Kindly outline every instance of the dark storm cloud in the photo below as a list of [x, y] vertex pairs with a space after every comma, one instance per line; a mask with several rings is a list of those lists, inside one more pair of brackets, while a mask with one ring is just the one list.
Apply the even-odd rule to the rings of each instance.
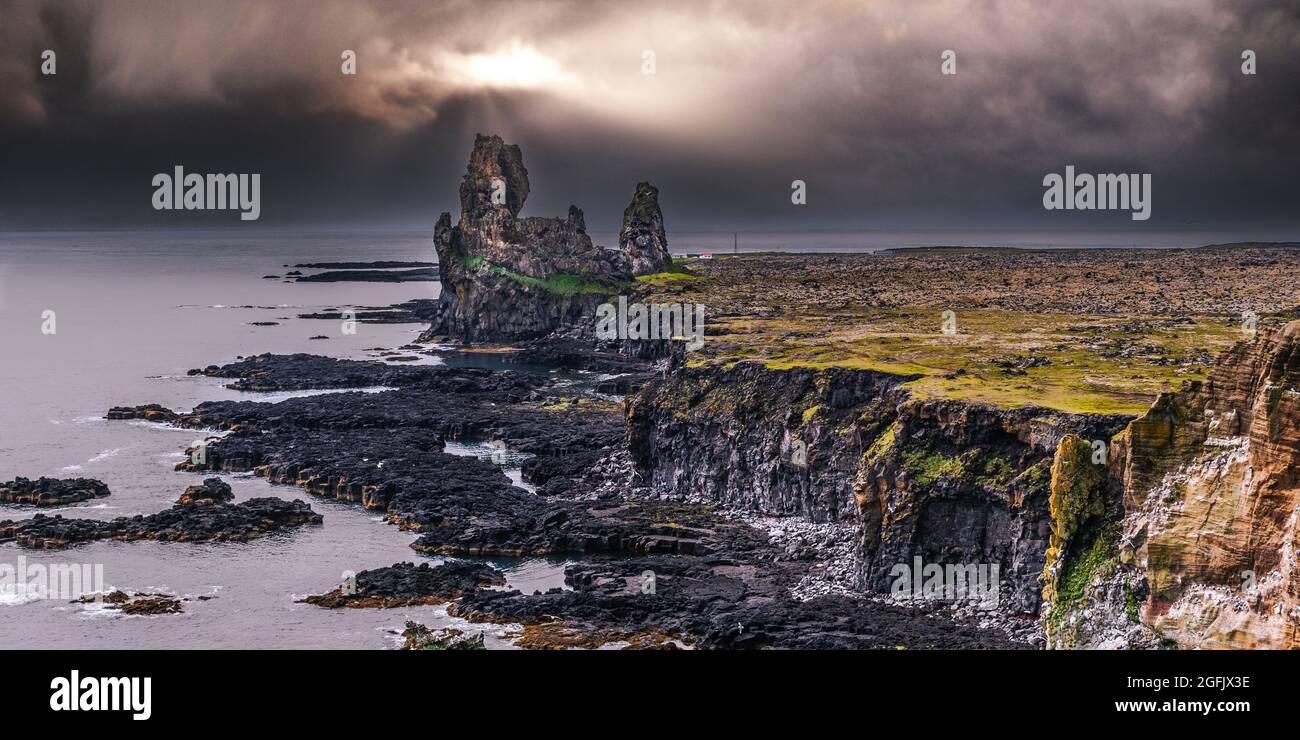
[[[1300, 136], [1300, 11], [1274, 3], [1118, 0], [1111, 2], [431, 3], [427, 2], [23, 3], [10, 6], [0, 28], [0, 144], [6, 174], [0, 185], [0, 224], [18, 226], [236, 225], [229, 214], [159, 213], [150, 209], [150, 176], [182, 163], [189, 171], [262, 172], [263, 225], [429, 225], [439, 210], [454, 208], [456, 184], [475, 131], [497, 132], [522, 146], [534, 185], [526, 213], [562, 213], [571, 201], [583, 207], [593, 228], [613, 228], [637, 179], [659, 184], [671, 227], [923, 227], [939, 224], [1061, 223], [1080, 215], [1043, 212], [1041, 176], [1070, 164], [1089, 172], [1151, 172], [1155, 183], [1153, 225], [1265, 219], [1293, 224]], [[359, 75], [347, 78], [338, 71], [342, 49], [356, 49]], [[59, 75], [39, 75], [40, 51], [58, 52]], [[809, 205], [790, 205], [790, 181], [807, 181]], [[1258, 53], [1259, 75], [1241, 75], [1241, 50]], [[955, 50], [958, 75], [940, 75], [940, 53]], [[1128, 226], [1118, 214], [1091, 214], [1088, 223]], [[655, 52], [656, 75], [642, 75], [643, 51]]]

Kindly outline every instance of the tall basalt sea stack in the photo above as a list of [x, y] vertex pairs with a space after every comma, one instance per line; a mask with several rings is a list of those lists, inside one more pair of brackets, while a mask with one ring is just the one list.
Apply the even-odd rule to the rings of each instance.
[[518, 217], [529, 193], [528, 175], [518, 146], [505, 143], [499, 136], [477, 135], [460, 191], [461, 214], [454, 226], [449, 213], [442, 213], [434, 231], [441, 283], [440, 313], [422, 339], [446, 338], [468, 342], [516, 341], [537, 338], [564, 327], [594, 325], [596, 306], [627, 290], [636, 276], [661, 271], [671, 262], [656, 187], [641, 182], [625, 215], [620, 249], [608, 249], [591, 243], [582, 211], [573, 205], [565, 218]]
[[658, 189], [648, 183], [642, 182], [637, 184], [632, 203], [625, 209], [620, 238], [620, 248], [630, 256], [634, 274], [649, 274], [663, 271], [671, 262], [663, 220], [663, 215], [658, 203]]

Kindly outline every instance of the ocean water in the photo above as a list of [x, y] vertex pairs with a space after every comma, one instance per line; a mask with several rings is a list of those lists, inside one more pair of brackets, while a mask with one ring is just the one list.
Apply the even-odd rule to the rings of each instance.
[[[295, 319], [295, 315], [321, 309], [384, 305], [437, 294], [437, 283], [289, 283], [261, 278], [299, 262], [387, 259], [433, 260], [430, 238], [419, 236], [260, 236], [125, 234], [0, 235], [0, 479], [91, 476], [109, 484], [112, 496], [40, 513], [99, 519], [154, 512], [169, 507], [184, 488], [204, 477], [172, 470], [197, 434], [156, 424], [103, 420], [110, 406], [154, 403], [185, 410], [207, 399], [277, 400], [286, 396], [229, 391], [216, 379], [186, 376], [186, 370], [262, 352], [309, 352], [353, 359], [375, 358], [374, 348], [395, 348], [416, 338], [422, 324], [358, 324], [355, 335], [342, 334], [339, 321]], [[383, 522], [376, 513], [245, 475], [226, 476], [239, 500], [262, 495], [307, 500], [325, 523], [248, 543], [99, 542], [46, 553], [0, 544], [0, 564], [86, 564], [102, 566], [106, 588], [216, 598], [190, 601], [180, 615], [132, 616], [63, 600], [36, 599], [22, 588], [0, 588], [0, 648], [373, 648], [392, 647], [406, 618], [437, 626], [455, 623], [441, 607], [327, 610], [294, 601], [336, 587], [343, 572], [429, 559], [407, 547], [416, 536]], [[513, 586], [529, 591], [562, 585], [562, 560], [501, 561]], [[30, 518], [35, 508], [0, 505], [0, 520]], [[42, 333], [44, 311], [54, 311], [54, 334]], [[504, 646], [495, 627], [488, 630], [488, 644]], [[518, 459], [500, 461], [517, 480]], [[250, 326], [255, 321], [277, 321], [277, 326]]]

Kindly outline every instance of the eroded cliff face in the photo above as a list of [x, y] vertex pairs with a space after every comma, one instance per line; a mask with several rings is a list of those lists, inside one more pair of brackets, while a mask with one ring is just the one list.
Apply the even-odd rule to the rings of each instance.
[[1006, 410], [958, 401], [916, 401], [900, 386], [908, 377], [844, 369], [772, 370], [751, 362], [727, 368], [682, 368], [665, 375], [628, 400], [630, 448], [644, 481], [657, 496], [715, 501], [768, 514], [802, 516], [816, 522], [845, 521], [860, 525], [858, 580], [862, 590], [887, 594], [895, 580], [894, 567], [921, 557], [924, 563], [944, 565], [997, 564], [1003, 586], [998, 608], [1006, 614], [1037, 615], [1042, 601], [1039, 579], [1045, 565], [1051, 521], [1049, 498], [1051, 465], [1059, 441], [1071, 431], [1091, 437], [1109, 437], [1128, 420], [1124, 417], [1065, 415], [1039, 409]]
[[540, 337], [560, 328], [594, 323], [596, 307], [618, 294], [628, 292], [634, 276], [660, 271], [670, 262], [657, 190], [647, 183], [640, 183], [625, 214], [621, 249], [609, 249], [593, 244], [586, 232], [584, 213], [573, 205], [565, 218], [536, 217], [518, 218], [529, 193], [529, 180], [518, 145], [505, 144], [499, 136], [478, 136], [460, 190], [461, 215], [453, 226], [450, 213], [441, 214], [434, 232], [442, 290], [438, 315], [422, 339], [429, 340], [439, 336], [470, 342], [513, 341]]
[[1004, 409], [952, 400], [911, 399], [901, 376], [843, 369], [772, 370], [755, 363], [670, 370], [628, 400], [629, 445], [643, 480], [657, 496], [714, 501], [773, 515], [802, 516], [815, 522], [850, 521], [860, 526], [859, 588], [880, 594], [890, 590], [893, 568], [917, 558], [936, 564], [997, 563], [1003, 580], [999, 610], [1016, 615], [1039, 615], [1050, 648], [1244, 647], [1292, 648], [1300, 646], [1300, 539], [1300, 321], [1237, 344], [1218, 358], [1208, 380], [1159, 397], [1142, 417], [1063, 414], [1034, 408]]
[[630, 449], [646, 482], [657, 495], [717, 502], [777, 516], [796, 515], [818, 522], [846, 520], [854, 516], [853, 484], [861, 452], [889, 423], [888, 400], [904, 377], [847, 370], [807, 370], [773, 371], [748, 362], [726, 369], [677, 367], [627, 399]]
[[1110, 474], [1122, 484], [1124, 517], [1119, 528], [1119, 556], [1126, 567], [1146, 576], [1150, 593], [1140, 606], [1140, 617], [1162, 638], [1184, 647], [1300, 647], [1300, 578], [1297, 574], [1297, 520], [1300, 515], [1300, 321], [1278, 330], [1264, 331], [1221, 354], [1205, 383], [1190, 383], [1177, 393], [1162, 395], [1147, 414], [1135, 420], [1114, 440]]
[[893, 581], [892, 567], [920, 556], [925, 564], [998, 564], [1003, 585], [998, 609], [1016, 615], [1037, 615], [1041, 604], [1039, 578], [1045, 563], [1051, 531], [1051, 496], [1053, 455], [1062, 437], [1073, 433], [1091, 437], [1109, 435], [1127, 420], [1118, 416], [1062, 414], [1038, 408], [1004, 409], [958, 401], [905, 400], [895, 408], [896, 422], [865, 451], [855, 491], [863, 540], [863, 588], [884, 592]]

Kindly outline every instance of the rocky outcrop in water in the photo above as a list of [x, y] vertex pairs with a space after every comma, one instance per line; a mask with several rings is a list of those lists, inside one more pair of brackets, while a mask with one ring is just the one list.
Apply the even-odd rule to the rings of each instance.
[[243, 541], [259, 538], [271, 533], [310, 524], [321, 524], [322, 516], [313, 512], [305, 502], [268, 498], [254, 498], [236, 504], [214, 503], [207, 505], [177, 505], [155, 514], [116, 518], [110, 521], [75, 519], [39, 514], [30, 519], [19, 521], [0, 521], [0, 542], [14, 541], [21, 546], [45, 549], [58, 549], [85, 542], [109, 539], [124, 541], [149, 540], [182, 542]]
[[[572, 492], [588, 469], [622, 443], [623, 424], [615, 403], [591, 398], [579, 399], [540, 374], [437, 366], [401, 366], [300, 355], [262, 355], [202, 371], [212, 377], [233, 378], [232, 387], [282, 391], [391, 385], [396, 390], [380, 393], [331, 393], [294, 398], [275, 404], [248, 402], [206, 402], [184, 416], [155, 405], [112, 409], [109, 418], [132, 419], [138, 414], [170, 419], [179, 426], [231, 430], [236, 432], [208, 450], [220, 456], [195, 465], [192, 469], [241, 471], [269, 465], [264, 474], [276, 482], [297, 482], [312, 491], [363, 502], [376, 495], [374, 508], [386, 509], [389, 494], [365, 493], [357, 481], [392, 478], [393, 466], [380, 475], [368, 461], [391, 456], [428, 468], [409, 475], [481, 481], [490, 473], [492, 487], [509, 485], [496, 467], [478, 460], [440, 453], [443, 443], [467, 438], [501, 442], [512, 451], [531, 456], [523, 462], [524, 475], [544, 496]], [[316, 456], [328, 457], [347, 443], [358, 455], [337, 457], [333, 475], [352, 482], [341, 487], [315, 464]], [[295, 454], [271, 457], [272, 451], [293, 449]], [[278, 437], [267, 437], [262, 431], [275, 431]]]
[[487, 586], [505, 585], [505, 578], [501, 572], [487, 565], [462, 561], [449, 561], [438, 565], [398, 563], [388, 567], [363, 571], [355, 575], [355, 582], [343, 585], [325, 594], [306, 597], [303, 602], [327, 608], [390, 608], [424, 604], [440, 604]]
[[[423, 533], [412, 547], [426, 553], [462, 555], [541, 555], [571, 552], [706, 552], [732, 530], [726, 527], [688, 528], [694, 514], [671, 503], [593, 503], [574, 499], [591, 496], [604, 475], [591, 473], [598, 463], [615, 454], [623, 439], [623, 421], [615, 405], [589, 398], [577, 402], [541, 375], [438, 367], [391, 367], [383, 364], [266, 354], [204, 372], [266, 389], [287, 390], [336, 383], [348, 387], [386, 383], [400, 387], [383, 393], [336, 393], [293, 398], [274, 404], [250, 402], [207, 402], [186, 416], [174, 415], [178, 425], [229, 430], [230, 434], [208, 443], [202, 456], [192, 455], [177, 468], [195, 471], [253, 472], [275, 483], [296, 485], [311, 493], [354, 502], [385, 513], [393, 523]], [[444, 443], [466, 438], [495, 440], [514, 451], [534, 456], [523, 463], [526, 480], [540, 487], [537, 495], [514, 486], [497, 465], [485, 460], [443, 452]], [[118, 409], [117, 418], [129, 418], [129, 410]]]
[[[137, 616], [153, 616], [182, 613], [184, 610], [183, 603], [192, 600], [158, 593], [137, 593], [129, 594], [121, 589], [105, 594], [87, 595], [73, 602], [83, 604], [102, 603], [106, 609]], [[201, 596], [197, 600], [206, 600], [213, 597]]]
[[133, 407], [113, 407], [106, 413], [105, 418], [109, 420], [139, 420], [160, 423], [175, 423], [179, 417], [177, 413], [158, 404], [147, 404]]
[[406, 621], [404, 630], [400, 635], [404, 640], [401, 650], [450, 650], [454, 651], [469, 650], [485, 650], [484, 637], [482, 632], [467, 636], [463, 631], [453, 628], [445, 628], [434, 631], [419, 623], [412, 621]]
[[234, 499], [234, 495], [229, 484], [218, 478], [208, 478], [200, 485], [194, 485], [186, 488], [176, 503], [181, 506], [206, 505], [217, 503], [228, 503]]
[[518, 217], [529, 193], [528, 175], [518, 146], [504, 143], [500, 137], [478, 135], [460, 189], [461, 216], [453, 226], [450, 213], [442, 213], [435, 228], [434, 240], [439, 259], [440, 313], [422, 339], [444, 336], [467, 342], [514, 341], [539, 337], [564, 326], [594, 324], [596, 307], [611, 297], [627, 291], [634, 276], [661, 270], [669, 261], [656, 188], [640, 183], [625, 217], [621, 249], [608, 249], [593, 244], [586, 232], [584, 213], [573, 205], [565, 218]]
[[440, 314], [438, 301], [434, 299], [414, 299], [384, 307], [373, 307], [359, 306], [351, 308], [352, 314], [346, 316], [341, 309], [335, 309], [297, 314], [297, 318], [308, 319], [338, 321], [354, 320], [359, 324], [385, 324], [426, 322], [437, 318]]
[[[247, 541], [275, 532], [308, 524], [320, 524], [323, 518], [302, 501], [287, 501], [276, 498], [254, 498], [235, 504], [229, 484], [217, 478], [208, 478], [200, 485], [188, 486], [173, 507], [155, 514], [116, 518], [110, 521], [68, 518], [38, 514], [29, 519], [0, 521], [0, 542], [14, 541], [21, 546], [46, 549], [58, 549], [85, 542], [108, 539], [128, 541], [145, 539], [182, 542]], [[89, 483], [89, 489], [108, 495], [107, 487], [98, 481], [78, 479], [64, 482], [72, 484]], [[145, 406], [151, 414], [162, 407]]]
[[295, 281], [301, 283], [324, 282], [410, 282], [429, 281], [437, 279], [437, 272], [432, 268], [418, 268], [406, 270], [334, 270], [297, 277]]
[[22, 504], [43, 507], [62, 506], [110, 495], [110, 491], [107, 485], [100, 481], [86, 478], [64, 479], [57, 479], [42, 477], [34, 481], [19, 476], [15, 480], [0, 484], [0, 504]]
[[[233, 380], [225, 387], [242, 391], [270, 392], [294, 390], [406, 386], [434, 381], [446, 375], [445, 368], [426, 366], [413, 367], [386, 365], [382, 363], [341, 360], [329, 357], [299, 353], [290, 355], [266, 354], [246, 357], [222, 366], [210, 365], [205, 368], [188, 370], [188, 374]], [[145, 411], [144, 419], [151, 416], [160, 421], [175, 421], [167, 417], [168, 411], [159, 405], [136, 406], [136, 414], [129, 413], [131, 409], [115, 408], [109, 411], [109, 418], [139, 418], [139, 410]]]

